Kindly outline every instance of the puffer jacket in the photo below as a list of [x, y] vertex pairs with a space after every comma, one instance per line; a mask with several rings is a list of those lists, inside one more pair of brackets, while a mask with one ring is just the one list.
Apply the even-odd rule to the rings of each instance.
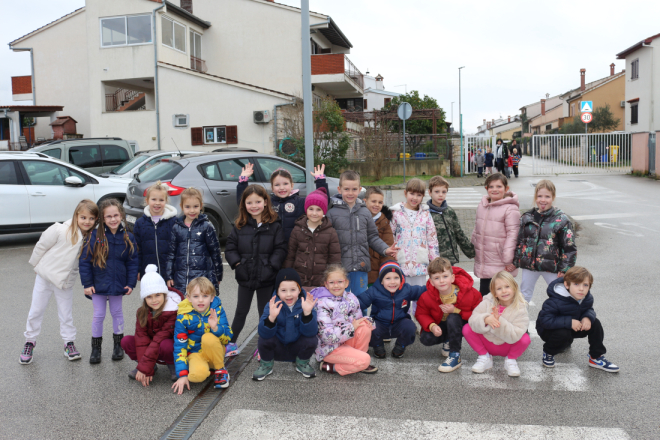
[[[299, 195], [299, 190], [295, 189], [288, 197], [281, 198], [273, 193], [270, 194], [270, 197], [273, 209], [278, 215], [282, 223], [285, 239], [288, 244], [291, 233], [295, 226], [296, 221], [306, 212], [304, 208], [305, 198]], [[239, 182], [237, 188], [237, 202], [240, 206], [242, 195], [248, 185], [255, 182]], [[327, 194], [329, 194], [329, 189], [325, 178], [317, 178], [315, 182], [316, 189], [325, 188]], [[269, 180], [271, 176], [264, 176]]]
[[[490, 202], [489, 197], [485, 195], [477, 208], [475, 228], [471, 237], [471, 241], [475, 248], [475, 255], [474, 274], [479, 278], [492, 278], [497, 272], [505, 270], [505, 266], [513, 262], [520, 220], [518, 196], [514, 193], [508, 191], [502, 199], [495, 202]], [[517, 276], [517, 270], [511, 272], [513, 276]]]
[[474, 258], [475, 254], [474, 246], [470, 241], [463, 231], [455, 211], [447, 205], [446, 199], [440, 207], [435, 206], [430, 199], [427, 203], [435, 226], [439, 245], [439, 252], [440, 256], [446, 258], [454, 265], [459, 262], [459, 258], [458, 245], [468, 258]]
[[369, 252], [370, 247], [380, 254], [385, 256], [385, 251], [389, 246], [379, 237], [377, 228], [372, 218], [371, 212], [367, 209], [362, 200], [357, 199], [352, 209], [343, 201], [339, 193], [331, 198], [332, 208], [328, 210], [327, 216], [337, 232], [341, 248], [342, 264], [348, 272], [359, 271], [368, 273], [371, 269], [371, 260]]
[[439, 256], [437, 232], [427, 204], [421, 204], [413, 224], [404, 209], [404, 203], [397, 203], [390, 208], [393, 215], [390, 225], [393, 233], [394, 239], [400, 249], [397, 255], [397, 260], [405, 276], [426, 276], [428, 263]]
[[[90, 245], [84, 247], [79, 259], [79, 268], [82, 284], [84, 288], [94, 287], [96, 295], [118, 296], [127, 294], [126, 286], [134, 289], [137, 283], [137, 278], [139, 267], [139, 260], [137, 246], [133, 234], [126, 232], [123, 226], [119, 226], [115, 234], [111, 233], [110, 229], [104, 224], [108, 248], [108, 254], [105, 267], [101, 268], [93, 264], [93, 248], [92, 244], [99, 245], [96, 241], [97, 230], [93, 231], [90, 237]], [[133, 245], [133, 252], [124, 241], [125, 232]], [[91, 297], [86, 296], [89, 300]]]
[[150, 210], [148, 206], [144, 208], [144, 215], [137, 220], [133, 229], [133, 233], [137, 242], [140, 259], [140, 276], [144, 276], [146, 265], [153, 264], [157, 266], [159, 275], [165, 273], [172, 228], [176, 221], [177, 210], [172, 205], [165, 205], [161, 219], [156, 223], [153, 222]]
[[287, 244], [284, 237], [282, 226], [279, 220], [272, 223], [262, 223], [260, 227], [253, 218], [249, 218], [246, 224], [239, 230], [235, 225], [226, 241], [225, 254], [226, 261], [235, 272], [236, 281], [241, 286], [253, 289], [274, 285], [277, 273], [282, 266], [287, 254]]
[[184, 216], [177, 218], [171, 233], [164, 280], [174, 280], [174, 287], [184, 293], [189, 282], [197, 277], [206, 277], [215, 285], [217, 291], [218, 283], [223, 279], [223, 267], [219, 244], [215, 230], [205, 214], [200, 214], [189, 227], [184, 224]]
[[76, 232], [78, 239], [75, 245], [71, 245], [71, 238], [68, 233], [72, 220], [69, 220], [63, 223], [55, 223], [42, 233], [32, 253], [29, 263], [34, 266], [34, 271], [43, 279], [53, 284], [59, 289], [68, 289], [72, 288], [79, 274], [79, 263], [78, 265], [79, 254], [84, 238], [79, 228]]
[[577, 252], [572, 224], [566, 215], [558, 208], [553, 207], [542, 213], [541, 223], [536, 223], [534, 216], [537, 209], [535, 208], [523, 214], [520, 220], [514, 263], [517, 267], [534, 271], [557, 273], [561, 272], [565, 273], [576, 264]]
[[482, 153], [477, 153], [476, 156], [476, 163], [477, 167], [484, 167], [485, 163], [485, 155]]
[[[378, 232], [380, 238], [389, 246], [394, 245], [394, 237], [390, 226], [390, 222], [392, 219], [392, 213], [387, 206], [383, 206], [381, 210], [381, 214], [375, 222]], [[370, 248], [369, 249], [370, 261], [371, 269], [368, 275], [368, 284], [373, 284], [378, 279], [379, 269], [381, 266], [389, 257], [382, 255]]]
[[[468, 320], [477, 306], [482, 300], [482, 296], [479, 291], [474, 288], [474, 280], [466, 271], [458, 267], [452, 267], [453, 273], [455, 277], [454, 285], [458, 287], [456, 302], [454, 305], [463, 320]], [[431, 324], [440, 324], [444, 314], [440, 306], [443, 304], [440, 298], [438, 290], [433, 285], [429, 279], [426, 285], [426, 290], [419, 299], [415, 313], [415, 317], [424, 331], [428, 331]]]
[[590, 290], [580, 303], [573, 298], [565, 287], [563, 277], [555, 280], [548, 285], [547, 292], [548, 297], [543, 304], [536, 321], [536, 328], [539, 333], [544, 330], [567, 329], [572, 329], [572, 319], [580, 321], [585, 317], [589, 318], [592, 324], [596, 318], [596, 314], [593, 308], [594, 300]]
[[[202, 313], [194, 310], [189, 300], [185, 299], [179, 303], [177, 315], [174, 330], [174, 357], [176, 372], [178, 377], [188, 376], [189, 371], [188, 364], [188, 356], [192, 353], [197, 353], [201, 351], [201, 342], [202, 338], [206, 333], [210, 333], [219, 338], [222, 345], [227, 345], [233, 334], [228, 322], [219, 297], [215, 297], [212, 301], [210, 307]], [[215, 309], [218, 319], [217, 331], [213, 331], [208, 323], [208, 319], [211, 309]]]
[[[270, 309], [270, 303], [267, 304], [260, 319], [258, 326], [258, 333], [260, 338], [269, 339], [275, 337], [283, 344], [287, 345], [296, 341], [302, 336], [307, 337], [312, 337], [317, 335], [318, 329], [316, 309], [312, 309], [311, 315], [305, 316], [302, 307], [302, 298], [306, 296], [306, 291], [302, 288], [298, 299], [291, 310], [284, 303], [274, 323], [271, 323], [269, 319]], [[272, 296], [277, 296], [276, 290]], [[276, 305], [280, 299], [276, 298]]]
[[330, 220], [324, 217], [321, 224], [312, 233], [307, 225], [307, 216], [303, 215], [296, 223], [289, 240], [287, 257], [284, 263], [284, 268], [292, 268], [300, 275], [302, 286], [319, 287], [324, 285], [323, 273], [329, 264], [341, 264], [341, 250], [336, 232]]
[[337, 297], [333, 295], [324, 287], [319, 287], [310, 292], [318, 301], [315, 307], [317, 314], [318, 332], [317, 336], [318, 340], [318, 344], [316, 350], [316, 359], [320, 362], [333, 351], [347, 341], [353, 338], [355, 332], [352, 322], [362, 318], [359, 300], [350, 292], [344, 291], [343, 295]]
[[377, 280], [373, 285], [364, 292], [357, 296], [362, 310], [366, 310], [369, 306], [374, 305], [376, 310], [375, 313], [373, 306], [371, 316], [374, 320], [386, 325], [390, 325], [402, 319], [406, 318], [410, 319], [409, 310], [411, 301], [417, 301], [426, 289], [426, 286], [412, 286], [406, 283], [399, 289], [395, 292], [391, 293]]
[[170, 288], [167, 294], [166, 303], [161, 313], [156, 320], [153, 318], [153, 314], [149, 313], [147, 317], [147, 322], [145, 327], [141, 327], [138, 319], [136, 319], [135, 342], [136, 354], [138, 362], [137, 369], [144, 374], [148, 376], [152, 376], [154, 372], [154, 367], [159, 358], [160, 346], [162, 341], [173, 338], [175, 324], [177, 315], [178, 305], [183, 298], [183, 294], [176, 289]]
[[505, 308], [499, 318], [500, 327], [491, 327], [485, 323], [485, 317], [491, 315], [496, 304], [491, 292], [483, 297], [483, 301], [475, 308], [468, 322], [472, 330], [476, 333], [482, 334], [486, 339], [496, 345], [509, 344], [516, 344], [528, 330], [529, 324], [529, 320], [527, 306], [526, 302], [521, 302], [517, 307], [509, 306]]

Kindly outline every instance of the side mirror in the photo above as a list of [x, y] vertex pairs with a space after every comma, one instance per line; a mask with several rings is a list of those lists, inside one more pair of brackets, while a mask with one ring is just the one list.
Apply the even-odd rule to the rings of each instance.
[[64, 181], [65, 185], [77, 187], [84, 186], [84, 183], [79, 177], [75, 176], [68, 176]]

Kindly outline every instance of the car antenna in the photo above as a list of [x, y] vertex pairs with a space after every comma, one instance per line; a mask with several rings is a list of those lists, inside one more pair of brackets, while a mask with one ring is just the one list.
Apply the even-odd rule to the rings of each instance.
[[171, 137], [172, 140], [176, 148], [179, 153], [180, 156], [183, 156], [180, 150], [179, 150], [177, 145], [173, 138]]

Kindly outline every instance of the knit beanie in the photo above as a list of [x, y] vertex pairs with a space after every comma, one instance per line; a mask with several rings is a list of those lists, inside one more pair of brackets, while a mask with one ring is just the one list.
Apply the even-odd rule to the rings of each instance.
[[392, 260], [387, 260], [381, 265], [378, 278], [380, 283], [382, 284], [383, 278], [389, 273], [393, 272], [399, 275], [401, 282], [399, 289], [403, 287], [405, 280], [403, 273], [400, 266], [396, 261]]
[[140, 284], [140, 295], [143, 300], [148, 296], [158, 293], [164, 293], [167, 297], [168, 288], [164, 280], [158, 273], [157, 265], [150, 264], [146, 267], [144, 276], [142, 276]]
[[276, 277], [275, 286], [275, 292], [277, 292], [281, 283], [284, 281], [293, 281], [297, 283], [299, 290], [303, 291], [302, 290], [301, 283], [301, 278], [295, 270], [291, 268], [284, 268], [286, 269], [281, 269], [278, 273]]
[[320, 207], [324, 215], [326, 215], [328, 210], [328, 199], [327, 192], [325, 188], [319, 188], [308, 195], [305, 200], [304, 208], [305, 213], [309, 207], [313, 205]]

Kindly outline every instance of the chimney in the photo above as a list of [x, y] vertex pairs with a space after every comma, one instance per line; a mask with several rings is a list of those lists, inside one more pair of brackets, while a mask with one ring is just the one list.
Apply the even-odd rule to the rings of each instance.
[[615, 64], [613, 63], [611, 64], [610, 65], [610, 76], [613, 76], [615, 73]]
[[545, 115], [546, 113], [545, 105], [546, 101], [545, 99], [541, 99], [541, 115]]
[[509, 114], [508, 119], [509, 124], [511, 121], [511, 117]]
[[180, 0], [180, 7], [185, 10], [191, 14], [193, 14], [193, 1], [191, 0]]
[[585, 91], [585, 77], [586, 69], [582, 68], [581, 70], [580, 68], [580, 74], [581, 84], [580, 89], [581, 91]]

